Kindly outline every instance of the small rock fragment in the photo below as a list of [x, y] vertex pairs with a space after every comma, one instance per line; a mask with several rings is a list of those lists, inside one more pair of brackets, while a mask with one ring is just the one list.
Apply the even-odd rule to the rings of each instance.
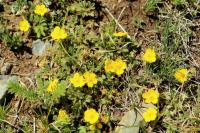
[[45, 52], [47, 48], [48, 48], [52, 45], [49, 43], [45, 43], [45, 42], [40, 40], [40, 39], [35, 40], [37, 41], [33, 41], [32, 46], [32, 51], [33, 55], [40, 56], [44, 55]]
[[8, 85], [9, 81], [17, 82], [15, 81], [17, 81], [17, 77], [15, 76], [4, 75], [0, 75], [0, 100], [4, 97], [8, 89]]
[[13, 66], [13, 65], [9, 63], [5, 63], [1, 69], [1, 73], [2, 75], [6, 75], [9, 74]]

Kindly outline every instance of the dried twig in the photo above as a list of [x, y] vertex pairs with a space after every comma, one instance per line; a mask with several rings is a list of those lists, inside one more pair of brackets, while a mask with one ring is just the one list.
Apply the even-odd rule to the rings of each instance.
[[126, 32], [126, 31], [118, 21], [112, 14], [109, 10], [110, 9], [106, 8], [105, 9], [115, 22], [121, 29], [124, 33], [125, 31], [128, 35], [127, 36], [130, 40], [131, 38], [131, 36], [127, 33], [129, 32]]

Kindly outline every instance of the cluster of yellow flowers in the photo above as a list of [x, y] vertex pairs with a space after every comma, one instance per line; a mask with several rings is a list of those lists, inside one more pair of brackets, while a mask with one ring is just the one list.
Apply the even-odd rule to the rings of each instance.
[[86, 72], [82, 75], [78, 73], [75, 73], [71, 79], [70, 77], [70, 82], [72, 83], [74, 87], [83, 87], [86, 83], [87, 85], [87, 86], [91, 88], [96, 84], [97, 84], [98, 81], [97, 78], [96, 74], [92, 72]]
[[[64, 29], [59, 27], [60, 26], [56, 26], [51, 33], [51, 37], [55, 40], [59, 40], [67, 38], [68, 35], [67, 34]], [[34, 12], [34, 13], [38, 15], [43, 16], [48, 12], [48, 8], [45, 8], [47, 7], [43, 4], [39, 4], [41, 5], [36, 5]], [[30, 24], [24, 17], [23, 20], [19, 22], [19, 29], [24, 32], [27, 32], [30, 28]]]
[[[149, 89], [148, 91], [142, 94], [142, 96], [147, 104], [151, 103], [156, 104], [158, 103], [158, 101], [160, 94], [158, 93], [159, 92], [153, 89]], [[157, 115], [157, 110], [154, 108], [149, 108], [143, 113], [143, 117], [146, 123], [147, 122], [154, 121], [156, 119]]]
[[122, 59], [117, 58], [119, 59], [114, 60], [116, 61], [109, 59], [108, 58], [105, 62], [105, 64], [104, 68], [106, 73], [110, 72], [117, 73], [115, 74], [120, 75], [124, 73], [124, 71], [127, 67], [126, 61], [125, 63]]
[[[48, 10], [44, 4], [40, 4], [42, 5], [36, 5], [34, 12], [39, 15], [41, 16], [45, 16], [43, 15], [48, 12]], [[28, 31], [30, 28], [30, 24], [24, 17], [23, 20], [19, 22], [19, 29], [24, 32]]]

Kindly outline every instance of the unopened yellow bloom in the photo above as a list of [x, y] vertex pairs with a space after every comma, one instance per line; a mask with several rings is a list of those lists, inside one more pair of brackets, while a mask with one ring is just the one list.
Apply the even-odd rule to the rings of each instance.
[[51, 37], [55, 40], [59, 40], [67, 38], [68, 35], [67, 34], [64, 29], [63, 29], [58, 26], [57, 25], [51, 33]]
[[106, 73], [110, 72], [114, 72], [115, 71], [115, 67], [114, 69], [115, 62], [113, 60], [109, 59], [108, 58], [105, 62], [105, 64], [104, 68]]
[[69, 117], [70, 118], [68, 114], [67, 114], [65, 110], [61, 109], [60, 108], [59, 113], [57, 119], [57, 121], [69, 121]]
[[117, 37], [127, 36], [129, 34], [126, 32], [115, 32], [113, 35]]
[[159, 97], [160, 93], [159, 95], [158, 91], [151, 89], [146, 92], [142, 94], [142, 96], [145, 100], [145, 103], [148, 103], [146, 104], [150, 103], [157, 104], [158, 102]]
[[102, 129], [103, 125], [101, 123], [97, 123], [96, 125], [98, 129]]
[[93, 87], [96, 83], [97, 85], [98, 80], [97, 82], [97, 78], [95, 74], [91, 72], [85, 72], [83, 76], [84, 76], [85, 81], [88, 87]]
[[124, 73], [124, 71], [127, 67], [126, 63], [122, 60], [120, 59], [116, 59], [114, 64], [115, 72], [117, 75], [120, 75]]
[[58, 83], [58, 79], [55, 79], [51, 81], [50, 82], [48, 86], [47, 91], [51, 93], [55, 91], [57, 89]]
[[95, 109], [91, 108], [92, 109], [87, 109], [84, 113], [84, 119], [85, 121], [90, 123], [91, 124], [96, 124], [94, 123], [98, 122], [99, 116], [99, 114]]
[[83, 76], [81, 74], [77, 73], [75, 73], [71, 79], [70, 77], [70, 81], [74, 86], [75, 87], [83, 87], [85, 85], [85, 81]]
[[41, 16], [45, 16], [43, 15], [48, 12], [48, 10], [44, 4], [39, 4], [41, 5], [36, 5], [34, 12], [39, 15]]
[[19, 22], [19, 28], [20, 30], [25, 32], [29, 30], [30, 26], [29, 22], [25, 19]]
[[188, 80], [187, 79], [188, 70], [186, 69], [180, 69], [176, 71], [174, 75], [177, 80], [182, 83], [183, 83]]
[[101, 122], [104, 122], [102, 123], [107, 124], [109, 122], [109, 118], [108, 115], [103, 115], [101, 118]]
[[153, 49], [147, 48], [143, 56], [143, 60], [147, 62], [148, 63], [154, 63], [156, 60], [156, 53]]
[[102, 95], [106, 95], [108, 92], [109, 91], [105, 88], [104, 87], [101, 91]]
[[92, 132], [93, 131], [96, 129], [96, 125], [94, 124], [93, 124], [89, 126], [89, 128]]
[[143, 113], [143, 117], [146, 123], [147, 122], [154, 121], [157, 117], [157, 110], [154, 108], [149, 108]]

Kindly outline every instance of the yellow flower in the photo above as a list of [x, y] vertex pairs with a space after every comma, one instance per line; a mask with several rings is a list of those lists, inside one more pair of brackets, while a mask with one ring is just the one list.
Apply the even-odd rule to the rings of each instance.
[[84, 119], [85, 121], [91, 123], [89, 124], [94, 124], [98, 121], [99, 117], [99, 114], [95, 109], [91, 108], [92, 109], [87, 109], [84, 113]]
[[126, 63], [122, 60], [120, 59], [116, 59], [114, 64], [115, 72], [117, 75], [120, 75], [124, 73], [124, 71], [127, 67]]
[[74, 86], [75, 87], [83, 87], [85, 85], [85, 81], [83, 76], [78, 73], [75, 73], [71, 79], [70, 77], [70, 81]]
[[96, 129], [96, 125], [94, 124], [93, 124], [89, 126], [89, 128], [92, 132], [93, 131]]
[[159, 95], [158, 91], [151, 89], [146, 92], [142, 94], [142, 96], [145, 100], [145, 103], [148, 103], [146, 104], [150, 103], [157, 104], [158, 102]]
[[143, 113], [143, 117], [146, 123], [147, 122], [154, 121], [157, 117], [157, 110], [154, 108], [149, 108]]
[[180, 69], [176, 71], [174, 75], [177, 80], [182, 83], [183, 83], [188, 80], [187, 79], [188, 70], [186, 69]]
[[114, 67], [115, 63], [113, 60], [108, 59], [105, 61], [105, 65], [104, 68], [106, 73], [110, 72], [114, 72], [115, 71]]
[[55, 91], [57, 89], [58, 83], [58, 79], [53, 79], [55, 80], [50, 81], [49, 86], [48, 84], [47, 92], [51, 92], [51, 93]]
[[98, 82], [95, 74], [91, 72], [85, 72], [83, 76], [84, 76], [85, 81], [88, 87], [94, 87], [92, 86], [98, 83], [96, 82]]
[[109, 118], [108, 115], [103, 115], [101, 118], [101, 122], [104, 122], [102, 123], [107, 124], [109, 122]]
[[148, 63], [154, 63], [156, 60], [156, 53], [153, 49], [147, 48], [143, 56], [143, 60], [147, 62]]
[[67, 34], [64, 29], [63, 29], [58, 26], [57, 25], [51, 33], [51, 37], [55, 40], [58, 40], [67, 38], [68, 35]]
[[69, 121], [69, 117], [70, 118], [68, 114], [67, 114], [65, 110], [61, 109], [60, 109], [58, 114], [57, 121]]
[[25, 19], [19, 22], [19, 28], [20, 30], [25, 32], [29, 30], [30, 26], [29, 22]]
[[48, 10], [44, 4], [40, 4], [42, 5], [36, 5], [34, 12], [39, 15], [41, 16], [45, 16], [43, 15], [48, 12]]
[[124, 73], [124, 71], [127, 67], [126, 63], [122, 60], [120, 59], [116, 59], [115, 61], [108, 59], [105, 61], [105, 65], [104, 68], [106, 73], [109, 72], [113, 72], [117, 74], [118, 75], [120, 75]]
[[129, 34], [126, 32], [115, 32], [113, 35], [117, 37], [127, 36]]

